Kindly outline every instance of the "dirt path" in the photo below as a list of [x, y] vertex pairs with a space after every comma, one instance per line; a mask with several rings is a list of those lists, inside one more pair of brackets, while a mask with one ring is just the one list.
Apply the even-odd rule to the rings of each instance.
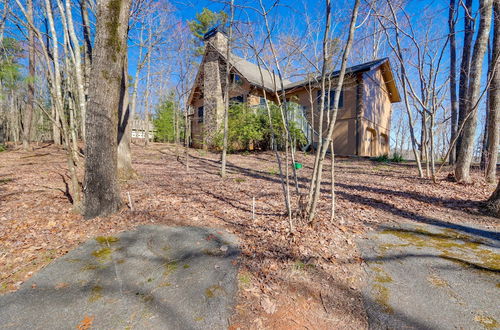
[[377, 329], [393, 328], [398, 329], [408, 328], [431, 329], [492, 329], [500, 327], [500, 233], [475, 226], [436, 222], [432, 224], [413, 224], [407, 223], [396, 226], [383, 226], [363, 240], [358, 242], [366, 267], [368, 282], [365, 288], [365, 304], [369, 320], [370, 328]]

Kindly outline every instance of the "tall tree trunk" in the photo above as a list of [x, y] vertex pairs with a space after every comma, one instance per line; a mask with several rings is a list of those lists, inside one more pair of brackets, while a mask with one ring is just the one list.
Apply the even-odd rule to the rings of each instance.
[[[89, 0], [80, 0], [80, 7], [82, 22], [82, 26], [84, 42], [83, 44], [84, 54], [83, 68], [84, 80], [84, 87], [85, 99], [87, 102], [88, 96], [88, 91], [90, 74], [92, 55], [92, 50], [91, 35], [89, 17], [88, 18], [87, 1]], [[85, 123], [82, 124], [85, 125]]]
[[29, 59], [29, 75], [28, 88], [27, 103], [25, 109], [23, 124], [23, 147], [25, 151], [31, 150], [30, 139], [31, 141], [31, 134], [33, 111], [34, 102], [35, 94], [35, 80], [35, 45], [34, 32], [31, 26], [34, 25], [33, 12], [33, 0], [27, 0], [27, 9], [28, 19], [30, 23], [28, 26], [28, 37]]
[[[306, 212], [308, 215], [308, 221], [312, 221], [315, 216], [311, 213], [312, 205], [314, 202], [314, 196], [316, 188], [318, 172], [317, 170], [323, 143], [323, 127], [324, 125], [323, 120], [325, 100], [326, 79], [327, 65], [327, 61], [329, 49], [331, 18], [331, 4], [329, 0], [327, 0], [326, 3], [325, 28], [323, 36], [322, 47], [322, 60], [323, 60], [321, 72], [321, 89], [318, 131], [318, 145], [316, 149], [313, 171], [310, 182], [307, 203]], [[311, 113], [315, 112], [314, 109], [311, 105]], [[314, 136], [313, 134], [312, 143], [314, 147]]]
[[467, 96], [467, 110], [463, 128], [461, 146], [458, 151], [455, 172], [455, 176], [458, 182], [470, 182], [470, 166], [472, 161], [477, 121], [477, 110], [479, 98], [483, 60], [486, 51], [491, 23], [492, 13], [492, 0], [482, 0], [480, 3], [480, 21], [477, 38], [474, 47], [471, 64], [469, 84], [469, 88]]
[[84, 141], [85, 139], [85, 127], [86, 107], [86, 103], [85, 86], [84, 88], [85, 81], [82, 63], [81, 58], [80, 44], [75, 32], [72, 14], [71, 9], [71, 5], [70, 0], [65, 0], [65, 6], [67, 18], [67, 26], [70, 38], [72, 45], [71, 49], [74, 53], [74, 72], [76, 80], [76, 93], [77, 97], [78, 107], [80, 111], [81, 121], [81, 135]]
[[[455, 26], [456, 0], [450, 0], [449, 16], [448, 20], [449, 24], [450, 56], [450, 71], [449, 71], [450, 89], [451, 120], [450, 141], [453, 141], [456, 135], [457, 129], [458, 103], [457, 99], [456, 64], [456, 47]], [[449, 158], [449, 162], [452, 166], [455, 163], [456, 155], [454, 148], [450, 154]]]
[[144, 97], [144, 132], [145, 146], [147, 147], [149, 144], [149, 129], [150, 131], [149, 123], [150, 111], [149, 106], [150, 108], [150, 99], [151, 77], [151, 59], [153, 43], [152, 36], [153, 36], [152, 32], [153, 26], [151, 21], [148, 25], [148, 41], [147, 62], [146, 85], [146, 89]]
[[89, 98], [86, 122], [86, 135], [85, 152], [86, 156], [85, 171], [85, 204], [84, 215], [86, 219], [108, 215], [117, 211], [121, 205], [120, 194], [117, 176], [117, 133], [119, 108], [122, 104], [122, 81], [127, 49], [127, 33], [131, 0], [100, 0], [97, 5], [95, 45], [93, 51], [92, 65], [89, 92]]
[[231, 47], [232, 37], [232, 27], [234, 16], [234, 0], [230, 0], [230, 13], [229, 30], [227, 46], [226, 55], [226, 65], [225, 82], [224, 97], [225, 105], [224, 109], [223, 128], [223, 147], [221, 155], [221, 170], [220, 174], [223, 179], [226, 175], [227, 149], [228, 147], [228, 130], [229, 102], [229, 96], [230, 82], [229, 80], [231, 67], [230, 64]]
[[[353, 42], [360, 2], [360, 0], [355, 0], [349, 27], [349, 31], [347, 41], [342, 55], [341, 66], [336, 86], [331, 120], [328, 124], [327, 135], [326, 140], [321, 149], [319, 159], [317, 166], [313, 171], [316, 171], [316, 181], [314, 187], [315, 189], [312, 198], [312, 202], [308, 214], [308, 220], [311, 224], [315, 217], [316, 209], [321, 190], [320, 189], [322, 181], [322, 171], [326, 153], [332, 140], [333, 131], [335, 126], [340, 96], [340, 91], [342, 90], [347, 64], [347, 60], [351, 50]], [[324, 96], [322, 96], [322, 102], [324, 102]], [[328, 5], [329, 7], [329, 0], [327, 0]]]
[[[464, 36], [462, 56], [460, 68], [459, 93], [459, 102], [458, 127], [461, 127], [467, 112], [469, 83], [470, 67], [472, 45], [474, 33], [474, 23], [472, 15], [472, 0], [466, 0], [464, 10]], [[461, 143], [463, 134], [463, 129], [456, 142], [455, 161], [458, 153], [461, 147]]]
[[120, 179], [127, 180], [135, 177], [136, 173], [132, 166], [131, 147], [131, 121], [134, 119], [131, 111], [131, 106], [129, 102], [128, 83], [128, 65], [126, 60], [123, 71], [121, 86], [121, 97], [122, 103], [119, 108], [118, 137], [117, 164], [118, 175]]
[[[64, 115], [64, 105], [62, 89], [62, 85], [63, 85], [60, 65], [59, 52], [59, 41], [53, 16], [51, 0], [45, 0], [45, 6], [47, 21], [47, 27], [50, 31], [50, 35], [52, 42], [53, 52], [46, 56], [47, 61], [51, 58], [53, 65], [53, 75], [51, 85], [51, 98], [56, 117], [54, 121], [60, 132], [62, 139], [63, 145], [66, 150], [67, 156], [68, 169], [70, 174], [71, 184], [71, 194], [74, 206], [76, 210], [80, 210], [81, 196], [80, 186], [77, 173], [76, 165], [78, 161], [77, 157], [77, 152], [71, 142], [72, 142], [70, 131], [67, 120]], [[47, 49], [50, 49], [48, 42], [47, 44]]]
[[[486, 97], [485, 118], [481, 144], [480, 157], [480, 169], [485, 172], [487, 159], [488, 157], [487, 153], [488, 145], [488, 138], [489, 116], [490, 110], [489, 103], [490, 98], [491, 84], [487, 90]], [[491, 37], [491, 33], [493, 33], [493, 27], [490, 32], [490, 37], [488, 38], [487, 53], [488, 64], [487, 81], [490, 81], [492, 73], [491, 71], [493, 68], [492, 63], [492, 52]]]
[[497, 186], [495, 190], [488, 200], [486, 201], [485, 208], [486, 211], [491, 214], [498, 218], [500, 218], [500, 179]]
[[489, 94], [489, 108], [488, 119], [487, 142], [486, 180], [489, 182], [495, 182], [499, 143], [500, 109], [500, 71], [500, 63], [500, 1], [496, 0], [493, 5], [494, 11], [494, 22], [492, 56], [492, 60], [490, 63], [491, 80]]
[[[135, 177], [136, 173], [132, 166], [131, 143], [132, 123], [135, 117], [138, 91], [139, 77], [144, 64], [143, 53], [143, 36], [144, 26], [142, 26], [140, 31], [138, 63], [136, 69], [130, 102], [129, 101], [128, 80], [124, 81], [126, 87], [125, 88], [126, 95], [123, 96], [127, 99], [122, 103], [126, 104], [126, 108], [121, 108], [122, 114], [120, 117], [120, 123], [118, 139], [118, 151], [117, 160], [118, 174], [121, 179], [127, 180]], [[124, 71], [124, 77], [127, 77], [127, 71]], [[128, 63], [124, 66], [128, 71]], [[120, 136], [120, 130], [122, 131]]]

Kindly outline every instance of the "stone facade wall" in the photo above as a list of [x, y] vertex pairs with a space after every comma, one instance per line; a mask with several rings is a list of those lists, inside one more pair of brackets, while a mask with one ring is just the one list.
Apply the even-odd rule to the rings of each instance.
[[203, 134], [204, 145], [209, 147], [213, 145], [214, 141], [223, 118], [224, 110], [223, 92], [221, 82], [221, 74], [219, 60], [219, 54], [208, 44], [205, 62], [203, 66], [203, 89], [204, 103], [203, 101], [204, 111]]

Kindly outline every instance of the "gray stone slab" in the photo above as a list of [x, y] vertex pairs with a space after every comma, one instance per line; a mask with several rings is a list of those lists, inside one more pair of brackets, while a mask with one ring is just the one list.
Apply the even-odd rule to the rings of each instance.
[[86, 319], [91, 320], [92, 329], [227, 329], [237, 289], [237, 271], [236, 258], [238, 253], [236, 237], [215, 229], [192, 227], [142, 226], [133, 231], [125, 232], [115, 237], [101, 237], [90, 240], [53, 262], [36, 274], [16, 292], [0, 296], [0, 329], [74, 329]]
[[382, 227], [377, 231], [368, 235], [367, 239], [357, 241], [366, 264], [367, 283], [364, 289], [365, 304], [371, 329], [491, 329], [500, 327], [500, 236], [498, 232], [467, 225], [455, 225], [444, 223], [431, 224], [406, 224], [395, 227]]

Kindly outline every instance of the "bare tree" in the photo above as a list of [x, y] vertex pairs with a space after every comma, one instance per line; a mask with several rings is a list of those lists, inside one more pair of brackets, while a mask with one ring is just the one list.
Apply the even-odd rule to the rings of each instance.
[[117, 212], [121, 204], [120, 193], [117, 177], [117, 120], [119, 108], [122, 104], [123, 80], [128, 78], [124, 76], [124, 67], [126, 63], [127, 49], [127, 35], [131, 1], [109, 0], [100, 0], [97, 5], [97, 21], [95, 41], [93, 50], [88, 109], [86, 121], [86, 137], [85, 152], [86, 156], [84, 192], [85, 196], [85, 203], [84, 216], [88, 219]]
[[221, 155], [221, 170], [220, 174], [223, 179], [226, 175], [227, 150], [228, 146], [228, 124], [229, 108], [230, 104], [229, 100], [230, 80], [230, 73], [231, 67], [230, 63], [231, 49], [231, 45], [233, 34], [234, 7], [234, 0], [230, 0], [230, 9], [228, 41], [227, 45], [226, 54], [226, 66], [225, 79], [224, 98], [225, 104], [223, 122], [223, 147]]
[[[449, 33], [450, 66], [449, 73], [450, 89], [451, 125], [450, 141], [454, 139], [456, 134], [457, 129], [458, 103], [457, 97], [456, 66], [456, 38], [455, 34], [456, 14], [456, 0], [450, 0], [448, 21], [449, 27]], [[452, 150], [449, 157], [449, 163], [454, 165], [455, 161], [455, 150]]]
[[[403, 53], [401, 42], [401, 33], [402, 29], [400, 27], [394, 10], [390, 2], [388, 0], [387, 2], [390, 8], [391, 18], [384, 16], [375, 8], [374, 9], [379, 23], [383, 29], [386, 36], [387, 41], [396, 57], [400, 69], [397, 73], [398, 79], [400, 80], [403, 91], [403, 96], [406, 113], [407, 115], [412, 149], [417, 165], [418, 172], [420, 177], [424, 177], [423, 173], [420, 156], [418, 152], [418, 145], [415, 132], [413, 115], [410, 100], [411, 88], [408, 83], [408, 75], [406, 67], [406, 60]], [[383, 19], [383, 18], [391, 23], [395, 27], [394, 32], [394, 42], [392, 42], [388, 31], [389, 29]]]
[[[459, 89], [459, 103], [458, 126], [462, 125], [467, 112], [466, 108], [467, 108], [469, 84], [470, 66], [472, 45], [474, 33], [474, 22], [472, 10], [472, 0], [465, 0], [465, 5], [462, 0], [461, 3], [464, 9], [464, 38], [462, 48], [462, 55], [460, 68]], [[457, 139], [455, 155], [456, 153], [457, 155], [461, 146], [462, 134], [459, 134]]]
[[490, 63], [490, 67], [489, 71], [491, 75], [491, 83], [489, 89], [488, 112], [487, 146], [486, 157], [486, 180], [489, 182], [495, 182], [496, 178], [496, 171], [498, 154], [499, 140], [500, 112], [500, 74], [499, 70], [500, 46], [500, 1], [496, 0], [493, 4], [494, 18], [492, 57]]
[[29, 71], [28, 92], [28, 99], [25, 110], [23, 125], [23, 146], [24, 150], [30, 150], [31, 148], [30, 142], [31, 138], [33, 112], [35, 93], [35, 41], [34, 32], [31, 26], [34, 26], [33, 11], [33, 0], [27, 0], [27, 19], [29, 20], [28, 31], [28, 44], [29, 60], [28, 67], [29, 65], [28, 73]]
[[492, 0], [480, 0], [480, 20], [477, 37], [474, 46], [471, 62], [469, 85], [467, 96], [467, 118], [464, 118], [464, 125], [462, 133], [462, 137], [460, 147], [458, 150], [455, 172], [455, 177], [458, 182], [470, 182], [470, 166], [472, 161], [475, 136], [477, 121], [477, 112], [473, 107], [478, 101], [480, 97], [482, 65], [487, 46], [488, 38], [491, 24], [492, 12]]
[[[346, 44], [342, 55], [341, 66], [336, 85], [332, 112], [327, 131], [326, 140], [317, 151], [317, 156], [318, 160], [313, 168], [313, 172], [316, 176], [316, 179], [310, 183], [314, 190], [311, 198], [310, 207], [308, 211], [308, 220], [311, 224], [315, 218], [317, 204], [320, 194], [320, 188], [322, 181], [322, 175], [323, 165], [327, 151], [331, 142], [337, 116], [341, 90], [343, 85], [347, 65], [347, 61], [353, 42], [360, 2], [359, 0], [355, 0], [350, 22], [349, 27], [349, 31]], [[325, 77], [326, 69], [323, 69], [322, 79], [321, 108], [324, 108], [325, 95]], [[327, 14], [327, 27], [329, 24], [329, 13], [331, 10], [331, 5], [329, 0], [326, 0]], [[324, 61], [323, 66], [325, 66], [326, 58], [325, 46], [324, 45], [323, 58]], [[325, 39], [328, 35], [329, 31], [325, 31]], [[320, 114], [320, 127], [322, 124], [321, 112]], [[324, 137], [320, 134], [320, 140]], [[327, 44], [325, 41], [323, 45]]]

